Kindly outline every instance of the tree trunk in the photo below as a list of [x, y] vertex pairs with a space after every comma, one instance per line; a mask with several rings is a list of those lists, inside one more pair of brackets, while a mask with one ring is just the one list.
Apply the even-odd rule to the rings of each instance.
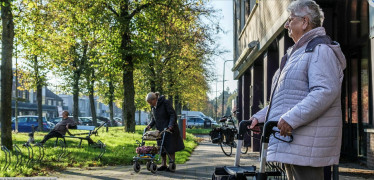
[[92, 119], [94, 127], [95, 126], [97, 126], [96, 110], [95, 106], [94, 95], [94, 81], [91, 81], [91, 84], [89, 86], [89, 90], [88, 88], [89, 94], [90, 106]]
[[175, 110], [175, 107], [173, 103], [174, 103], [174, 96], [173, 95], [169, 95], [168, 98], [168, 99], [172, 104], [172, 105], [174, 108]]
[[[131, 52], [131, 34], [130, 25], [131, 19], [126, 18], [123, 22], [122, 27], [123, 25], [123, 31], [121, 37], [121, 50], [122, 62], [124, 63], [123, 68], [123, 83], [124, 93], [123, 106], [122, 108], [123, 112], [122, 116], [124, 121], [125, 131], [128, 132], [135, 132], [135, 102], [134, 97], [135, 99], [134, 76], [134, 65], [133, 58], [130, 52]], [[121, 17], [128, 17], [129, 5], [128, 7], [128, 0], [121, 8]]]
[[87, 87], [89, 94], [90, 108], [91, 112], [92, 122], [94, 126], [97, 126], [96, 110], [95, 106], [94, 93], [94, 86], [95, 80], [94, 82], [95, 74], [94, 76], [95, 71], [92, 69], [90, 69], [90, 72], [87, 72], [86, 77], [86, 79], [88, 83], [88, 89]]
[[[150, 81], [151, 92], [155, 92], [156, 90], [156, 85], [155, 78], [151, 78], [149, 79]], [[156, 77], [155, 69], [154, 68], [154, 64], [152, 60], [151, 63], [149, 65], [151, 72], [151, 77]]]
[[79, 83], [80, 73], [79, 73], [76, 71], [74, 71], [73, 88], [73, 115], [74, 121], [79, 122], [78, 120], [79, 112]]
[[123, 104], [123, 118], [125, 121], [125, 127], [126, 132], [135, 132], [135, 101], [134, 103], [135, 92], [134, 88], [133, 69], [132, 57], [130, 57], [125, 61], [127, 62], [123, 74], [124, 95]]
[[112, 123], [112, 125], [114, 125], [114, 121], [113, 117], [114, 119], [113, 115], [114, 113], [113, 109], [114, 93], [114, 88], [112, 80], [112, 76], [111, 79], [110, 79], [108, 84], [109, 86], [109, 105], [108, 103], [109, 107], [110, 115], [110, 120]]
[[112, 126], [116, 125], [115, 124], [114, 119], [113, 115], [114, 117], [113, 106], [113, 100], [109, 100], [109, 109], [110, 113], [109, 114], [110, 118], [109, 116], [111, 123], [112, 121]]
[[138, 6], [135, 10], [130, 13], [129, 5], [131, 1], [129, 0], [120, 1], [119, 9], [119, 13], [116, 13], [120, 20], [119, 22], [121, 26], [121, 32], [120, 30], [121, 40], [120, 50], [123, 66], [123, 83], [124, 93], [122, 109], [122, 117], [124, 122], [125, 130], [128, 132], [135, 132], [135, 102], [134, 73], [134, 67], [133, 56], [131, 52], [132, 51], [131, 46], [131, 31], [130, 27], [133, 16], [138, 13], [143, 9], [149, 7], [152, 3], [148, 3], [142, 6]]
[[[182, 112], [182, 105], [180, 99], [180, 95], [179, 97], [178, 93], [176, 93], [177, 95], [175, 97], [174, 104], [176, 113], [178, 118], [177, 121], [179, 124], [179, 119], [184, 118], [188, 118], [186, 117], [181, 116]], [[182, 129], [179, 130], [182, 132]]]
[[37, 90], [37, 107], [38, 121], [38, 125], [37, 130], [39, 131], [43, 131], [43, 127], [42, 112], [42, 84], [41, 79], [39, 75], [39, 72], [38, 59], [36, 55], [34, 55], [34, 59], [33, 64], [34, 62], [34, 68], [36, 80]]
[[38, 131], [43, 131], [43, 127], [42, 112], [42, 86], [39, 82], [37, 85], [37, 104], [38, 110], [37, 108], [38, 116]]
[[83, 42], [83, 53], [81, 59], [77, 59], [73, 60], [76, 61], [73, 63], [76, 69], [73, 73], [73, 104], [74, 102], [73, 109], [73, 117], [75, 121], [79, 123], [78, 117], [80, 116], [79, 107], [79, 82], [82, 72], [85, 67], [85, 66], [87, 59], [87, 55], [88, 44], [87, 42]]
[[174, 103], [175, 107], [175, 110], [177, 115], [181, 115], [182, 113], [182, 106], [179, 95], [176, 95], [175, 100], [175, 105]]
[[14, 27], [13, 16], [11, 10], [12, 6], [9, 0], [1, 0], [1, 8], [2, 30], [2, 48], [1, 53], [2, 57], [1, 62], [1, 100], [0, 98], [1, 104], [0, 116], [1, 128], [1, 144], [8, 148], [10, 150], [12, 150], [12, 141], [11, 114], [12, 110], [11, 108], [12, 86], [12, 75], [13, 77], [12, 68], [12, 57], [13, 47], [14, 31]]

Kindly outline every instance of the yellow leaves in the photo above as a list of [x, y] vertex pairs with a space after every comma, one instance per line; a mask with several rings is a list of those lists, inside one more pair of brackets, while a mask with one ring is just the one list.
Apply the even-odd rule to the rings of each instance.
[[26, 1], [27, 0], [23, 1], [24, 4], [28, 4], [27, 5], [29, 9], [37, 8], [37, 4], [33, 1]]
[[31, 1], [28, 5], [28, 8], [31, 9], [34, 7], [34, 3], [32, 2]]

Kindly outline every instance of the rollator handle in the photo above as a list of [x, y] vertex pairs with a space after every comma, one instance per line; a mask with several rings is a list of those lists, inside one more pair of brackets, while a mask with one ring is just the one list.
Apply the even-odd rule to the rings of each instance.
[[[246, 128], [251, 125], [252, 121], [253, 120], [242, 120], [239, 124], [239, 130], [237, 135], [237, 139], [239, 140], [243, 140], [244, 138], [244, 134], [250, 129]], [[264, 123], [259, 123], [255, 126], [262, 126], [263, 124]], [[253, 129], [252, 131], [254, 131]]]
[[272, 129], [277, 126], [278, 122], [276, 121], [267, 121], [264, 126], [263, 131], [263, 132], [261, 140], [262, 143], [269, 143], [270, 137], [270, 136], [273, 132], [273, 130]]
[[149, 129], [147, 128], [148, 126], [143, 130], [143, 134]]

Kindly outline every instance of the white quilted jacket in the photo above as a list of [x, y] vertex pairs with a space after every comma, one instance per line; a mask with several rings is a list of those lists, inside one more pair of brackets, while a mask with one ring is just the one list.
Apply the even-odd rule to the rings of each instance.
[[[341, 89], [341, 85], [343, 78], [343, 71], [346, 65], [345, 58], [340, 48], [339, 44], [335, 45], [320, 44], [315, 47], [313, 52], [306, 53], [305, 49], [309, 41], [315, 37], [325, 35], [325, 31], [323, 27], [319, 27], [312, 30], [303, 35], [297, 43], [287, 51], [288, 59], [282, 71], [278, 69], [273, 78], [272, 86], [273, 96], [271, 108], [268, 117], [268, 121], [277, 121], [282, 117], [293, 129], [292, 134], [294, 138], [292, 143], [283, 142], [271, 137], [267, 153], [267, 161], [273, 161], [296, 165], [318, 167], [331, 165], [339, 163], [342, 132]], [[265, 121], [267, 106], [253, 116], [261, 122]]]

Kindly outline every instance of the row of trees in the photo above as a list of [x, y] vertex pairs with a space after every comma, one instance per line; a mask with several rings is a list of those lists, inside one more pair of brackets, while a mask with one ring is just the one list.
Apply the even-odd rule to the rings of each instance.
[[[229, 87], [227, 87], [225, 91], [223, 93], [221, 92], [216, 98], [209, 100], [206, 106], [202, 111], [205, 115], [212, 117], [216, 120], [223, 116], [222, 115], [222, 114], [225, 116], [232, 115], [233, 104], [232, 103], [233, 100], [236, 100], [237, 95], [237, 90], [235, 90], [232, 92], [231, 93]], [[222, 109], [222, 101], [224, 95], [224, 109]]]
[[25, 62], [21, 66], [23, 70], [21, 77], [23, 85], [37, 90], [37, 94], [39, 113], [41, 124], [41, 88], [47, 84], [47, 74], [51, 73], [64, 80], [60, 87], [66, 92], [72, 93], [74, 102], [73, 115], [76, 120], [79, 113], [78, 104], [78, 97], [82, 94], [89, 95], [94, 123], [96, 123], [94, 103], [94, 96], [99, 96], [105, 103], [109, 104], [111, 117], [113, 120], [113, 102], [122, 106], [123, 123], [127, 132], [135, 132], [135, 110], [147, 108], [144, 98], [149, 91], [159, 91], [173, 101], [177, 111], [181, 110], [182, 105], [187, 103], [193, 108], [203, 107], [207, 101], [208, 81], [211, 76], [210, 67], [210, 58], [221, 53], [214, 43], [215, 34], [221, 30], [215, 22], [215, 10], [207, 6], [203, 0], [87, 0], [83, 1], [69, 0], [2, 0], [1, 8], [2, 22], [1, 112], [1, 136], [2, 144], [11, 149], [11, 112], [12, 62], [13, 48], [16, 47], [17, 53]]

